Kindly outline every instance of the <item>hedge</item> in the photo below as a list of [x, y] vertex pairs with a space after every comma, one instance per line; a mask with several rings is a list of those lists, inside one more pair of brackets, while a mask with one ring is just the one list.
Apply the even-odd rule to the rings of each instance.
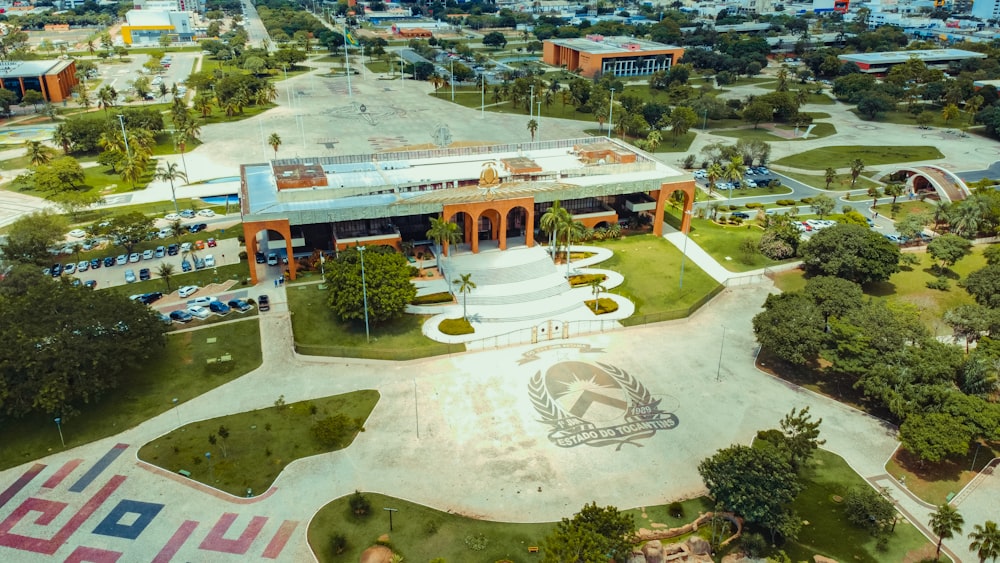
[[569, 276], [568, 280], [572, 287], [579, 287], [586, 286], [596, 279], [602, 282], [606, 281], [607, 277], [605, 274], [581, 274]]
[[444, 334], [456, 336], [474, 333], [474, 329], [466, 319], [462, 318], [456, 319], [444, 319], [439, 325], [439, 331]]
[[413, 305], [426, 305], [448, 303], [454, 302], [454, 299], [451, 293], [447, 292], [439, 292], [416, 297], [410, 302]]

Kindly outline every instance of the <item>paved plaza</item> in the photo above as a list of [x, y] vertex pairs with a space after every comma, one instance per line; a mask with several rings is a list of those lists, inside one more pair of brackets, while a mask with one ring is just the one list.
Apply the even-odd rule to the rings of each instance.
[[[659, 504], [704, 493], [696, 466], [701, 459], [732, 443], [749, 443], [756, 430], [773, 427], [792, 408], [808, 407], [822, 422], [825, 447], [844, 457], [862, 476], [888, 486], [909, 516], [926, 522], [929, 511], [885, 475], [884, 463], [897, 445], [894, 428], [874, 418], [764, 374], [752, 365], [757, 349], [750, 322], [773, 287], [768, 282], [726, 290], [689, 319], [564, 340], [400, 363], [296, 356], [294, 352], [284, 289], [271, 290], [273, 310], [260, 316], [264, 360], [260, 369], [116, 436], [0, 472], [0, 561], [311, 561], [305, 532], [311, 516], [328, 501], [359, 489], [378, 492], [477, 517], [514, 521], [552, 521], [571, 514], [589, 501], [625, 507]], [[428, 97], [428, 84], [378, 80], [373, 76], [353, 81], [349, 96], [345, 79], [303, 75], [279, 86], [281, 107], [243, 122], [205, 127], [200, 147], [186, 156], [192, 181], [233, 176], [242, 162], [267, 160], [275, 155], [261, 140], [276, 130], [284, 140], [278, 157], [359, 153], [432, 143], [434, 127], [443, 123], [460, 142], [528, 142], [527, 116], [480, 113]], [[377, 389], [382, 395], [363, 432], [347, 450], [296, 461], [285, 470], [270, 490], [250, 499], [234, 498], [136, 460], [141, 445], [185, 423], [273, 405], [280, 394], [290, 403], [359, 389]], [[967, 526], [995, 517], [998, 477], [987, 476], [961, 502]], [[938, 144], [958, 169], [982, 168], [995, 156], [976, 162], [968, 140]], [[580, 136], [593, 123], [542, 119], [542, 139]], [[796, 150], [834, 144], [872, 144], [863, 133], [796, 143]], [[729, 276], [717, 264], [713, 270], [692, 241], [688, 256], [718, 279]], [[936, 144], [885, 125], [900, 136], [876, 139], [891, 144]], [[137, 201], [164, 199], [170, 188], [158, 183], [135, 195]], [[964, 560], [972, 561], [964, 535], [948, 543]], [[178, 189], [178, 196], [195, 195], [212, 187]], [[776, 153], [789, 149], [776, 142]]]

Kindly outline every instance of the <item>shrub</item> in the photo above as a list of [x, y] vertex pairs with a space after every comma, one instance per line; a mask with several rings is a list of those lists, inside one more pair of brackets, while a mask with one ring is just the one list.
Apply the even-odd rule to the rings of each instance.
[[338, 414], [316, 421], [313, 425], [311, 429], [314, 436], [322, 445], [329, 447], [335, 447], [339, 446], [353, 433], [356, 428], [353, 422], [345, 415], [338, 413]]
[[438, 328], [442, 333], [455, 336], [459, 335], [472, 334], [476, 331], [466, 319], [462, 318], [456, 319], [445, 319], [441, 321]]
[[764, 207], [764, 203], [755, 202], [752, 202], [745, 204], [745, 207], [749, 209], [758, 209]]
[[[599, 315], [613, 312], [618, 310], [618, 304], [613, 299], [607, 298], [600, 298], [597, 302], [597, 310], [595, 314]], [[588, 300], [584, 303], [590, 311], [594, 313], [594, 300]]]
[[678, 518], [682, 518], [684, 514], [683, 506], [680, 502], [671, 502], [668, 506], [668, 512], [671, 517]]
[[783, 199], [775, 201], [777, 202], [775, 203], [780, 206], [791, 206], [796, 204], [795, 200]]
[[454, 301], [454, 298], [450, 292], [439, 292], [415, 297], [410, 303], [413, 305], [425, 305], [446, 303], [450, 303]]
[[245, 251], [240, 251], [238, 255], [238, 256], [240, 259], [241, 260], [247, 260], [248, 256], [248, 253]]
[[360, 491], [356, 490], [349, 500], [349, 504], [352, 515], [358, 518], [368, 517], [371, 513], [371, 506], [370, 502]]
[[575, 288], [576, 287], [586, 286], [596, 279], [598, 279], [602, 282], [606, 281], [607, 277], [605, 274], [580, 274], [578, 275], [573, 275], [568, 278], [570, 285]]
[[683, 167], [688, 169], [692, 169], [694, 167], [696, 156], [691, 154], [685, 156], [683, 163]]
[[764, 233], [760, 240], [760, 252], [772, 260], [782, 260], [793, 257], [795, 252], [791, 245], [784, 241], [774, 231], [769, 231]]
[[482, 551], [486, 549], [489, 543], [488, 538], [483, 534], [478, 534], [476, 535], [470, 535], [465, 537], [465, 544], [470, 550], [477, 551]]
[[331, 539], [331, 547], [335, 555], [339, 555], [345, 551], [348, 545], [348, 541], [345, 535], [340, 533], [336, 533]]
[[424, 531], [426, 535], [431, 536], [437, 533], [439, 529], [440, 525], [439, 521], [434, 519], [430, 519], [425, 522], [424, 527]]
[[805, 197], [800, 199], [801, 203], [806, 204], [810, 204], [813, 202], [813, 198], [809, 197]]
[[766, 550], [768, 545], [767, 540], [760, 533], [745, 533], [740, 540], [740, 544], [746, 555], [752, 558], [760, 558]]
[[926, 282], [926, 286], [931, 289], [934, 289], [944, 291], [948, 291], [950, 288], [950, 282], [947, 277], [943, 276], [938, 276], [935, 280]]

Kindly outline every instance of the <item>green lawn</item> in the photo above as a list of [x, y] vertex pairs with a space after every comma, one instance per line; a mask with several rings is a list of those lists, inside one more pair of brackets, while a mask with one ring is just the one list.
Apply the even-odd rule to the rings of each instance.
[[327, 304], [328, 292], [320, 289], [318, 284], [308, 285], [289, 285], [287, 291], [289, 308], [292, 313], [292, 327], [297, 351], [303, 354], [312, 355], [398, 360], [404, 360], [465, 351], [465, 345], [450, 345], [436, 342], [421, 334], [421, 326], [427, 317], [406, 314], [391, 323], [370, 325], [371, 342], [367, 344], [364, 323], [344, 323], [337, 320]]
[[[780, 264], [758, 253], [750, 257], [745, 257], [740, 249], [741, 243], [747, 238], [759, 240], [763, 233], [752, 220], [740, 226], [723, 226], [707, 219], [692, 218], [690, 240], [697, 244], [725, 268], [734, 272], [743, 272]], [[666, 211], [667, 221], [677, 229], [680, 225], [680, 211], [669, 206]], [[752, 218], [756, 215], [757, 210], [748, 210]]]
[[[802, 527], [797, 541], [787, 543], [783, 548], [793, 561], [813, 561], [813, 555], [818, 553], [840, 561], [869, 562], [874, 563], [886, 561], [916, 561], [925, 556], [933, 556], [934, 546], [914, 527], [904, 519], [900, 519], [885, 551], [877, 550], [875, 539], [863, 529], [852, 524], [846, 519], [843, 504], [835, 501], [834, 496], [843, 497], [851, 487], [868, 487], [867, 483], [840, 457], [830, 452], [820, 449], [802, 475], [805, 487], [792, 506], [808, 524]], [[919, 550], [921, 556], [914, 557]]]
[[[183, 426], [142, 446], [138, 453], [138, 458], [172, 472], [183, 470], [189, 471], [192, 479], [240, 497], [245, 496], [249, 490], [258, 495], [266, 491], [287, 465], [298, 459], [347, 448], [360, 431], [364, 431], [364, 423], [379, 400], [379, 392], [372, 390], [363, 390], [339, 395], [286, 404], [277, 395], [275, 406], [208, 419]], [[339, 436], [325, 443], [314, 436], [313, 427], [316, 422], [337, 415], [346, 416], [347, 420], [339, 429]], [[224, 441], [219, 431], [222, 426], [230, 432]], [[214, 445], [209, 438], [216, 435]], [[212, 453], [211, 459], [206, 457], [206, 452]]]
[[[259, 367], [261, 359], [259, 323], [249, 321], [212, 327], [196, 331], [167, 335], [166, 347], [151, 360], [147, 368], [136, 372], [118, 388], [94, 403], [82, 407], [76, 416], [63, 416], [62, 429], [67, 448], [77, 447], [127, 430], [174, 407], [172, 400], [177, 397], [180, 410], [184, 403]], [[60, 449], [59, 437], [50, 415], [37, 415], [18, 420], [4, 420], [4, 440], [0, 442], [0, 469], [4, 469], [48, 455]], [[233, 358], [232, 362], [207, 364], [207, 360], [229, 353]]]
[[852, 179], [850, 173], [837, 174], [827, 189], [825, 174], [811, 174], [799, 172], [785, 171], [780, 171], [781, 174], [788, 177], [815, 188], [825, 190], [846, 191], [854, 189], [867, 189], [872, 186], [882, 186], [863, 175], [859, 176], [853, 188], [851, 184]]
[[974, 442], [964, 456], [947, 459], [937, 463], [923, 462], [902, 448], [886, 463], [886, 470], [898, 479], [904, 478], [907, 489], [918, 497], [926, 502], [936, 505], [947, 502], [949, 494], [959, 492], [996, 457], [1000, 455], [1000, 444], [985, 444], [980, 447], [979, 442]]
[[862, 160], [866, 166], [872, 166], [944, 158], [943, 154], [935, 147], [931, 146], [832, 146], [819, 148], [782, 158], [773, 162], [775, 164], [810, 170], [824, 170], [828, 167], [841, 168], [849, 167], [851, 161], [857, 158]]
[[722, 288], [722, 287], [690, 260], [685, 261], [683, 289], [680, 285], [681, 251], [662, 238], [651, 234], [630, 236], [619, 240], [610, 240], [587, 243], [608, 248], [614, 252], [614, 257], [594, 267], [617, 271], [625, 277], [624, 284], [610, 291], [624, 296], [635, 302], [636, 312], [632, 317], [623, 321], [627, 326], [685, 317]]
[[898, 221], [911, 214], [922, 213], [930, 218], [932, 214], [934, 205], [926, 201], [915, 200], [911, 201], [904, 197], [899, 197], [897, 201], [898, 212], [893, 212], [893, 205], [889, 203], [880, 204], [875, 207], [879, 214]]
[[[247, 261], [243, 261], [237, 264], [233, 264], [183, 273], [179, 269], [170, 277], [171, 290], [176, 290], [179, 286], [190, 285], [196, 285], [202, 287], [210, 284], [228, 280], [245, 280], [250, 276]], [[125, 295], [132, 295], [157, 291], [167, 293], [167, 287], [163, 280], [155, 277], [159, 262], [149, 267], [154, 277], [153, 279], [101, 289], [101, 291], [107, 291]], [[236, 283], [232, 291], [247, 288]], [[207, 250], [198, 252], [201, 257], [211, 253]], [[228, 317], [227, 320], [239, 317], [238, 313], [235, 317]], [[139, 268], [133, 268], [137, 273]]]
[[[945, 121], [942, 115], [942, 107], [926, 105], [922, 108], [933, 116], [933, 120], [928, 124], [930, 127], [948, 129], [958, 129], [970, 126], [970, 120], [969, 115], [965, 112], [959, 111], [959, 117], [950, 121]], [[902, 103], [899, 107], [904, 109], [882, 113], [873, 121], [878, 122], [917, 126], [916, 116], [905, 110], [905, 106]], [[934, 133], [932, 130], [915, 130], [913, 134]], [[851, 109], [853, 113], [857, 114], [857, 109]]]
[[[541, 555], [528, 555], [528, 547], [541, 546], [544, 539], [555, 527], [555, 522], [533, 523], [509, 523], [473, 519], [450, 512], [445, 512], [404, 500], [375, 493], [364, 493], [373, 511], [363, 518], [354, 516], [348, 503], [350, 496], [338, 498], [320, 509], [309, 524], [308, 541], [318, 560], [324, 563], [357, 562], [365, 549], [375, 544], [382, 534], [388, 535], [393, 550], [403, 556], [406, 561], [424, 562], [439, 557], [450, 562], [491, 562], [507, 559], [518, 562], [541, 560]], [[683, 525], [713, 507], [707, 498], [702, 497], [683, 502], [684, 516], [681, 520], [668, 515], [667, 506], [655, 506], [623, 511], [632, 515], [637, 527], [653, 528], [653, 522], [671, 527]], [[332, 549], [332, 539], [337, 533], [347, 537], [347, 548], [338, 556]], [[485, 537], [484, 549], [472, 550], [467, 543], [467, 538]], [[381, 507], [390, 507], [398, 509], [393, 518], [393, 529], [390, 534], [388, 519]], [[538, 494], [533, 491], [522, 491], [522, 494]], [[442, 503], [447, 503], [446, 492], [442, 497]], [[582, 507], [567, 510], [572, 513]]]
[[[712, 131], [718, 135], [733, 138], [751, 140], [755, 139], [769, 142], [796, 141], [806, 140], [801, 137], [792, 138], [790, 139], [779, 136], [766, 129], [756, 128], [747, 128], [745, 129], [719, 130]], [[837, 133], [835, 126], [829, 123], [819, 122], [810, 133], [809, 140], [830, 136]], [[775, 125], [778, 129], [794, 131], [795, 127], [786, 125]], [[800, 127], [799, 132], [800, 134], [804, 132], [806, 128]]]

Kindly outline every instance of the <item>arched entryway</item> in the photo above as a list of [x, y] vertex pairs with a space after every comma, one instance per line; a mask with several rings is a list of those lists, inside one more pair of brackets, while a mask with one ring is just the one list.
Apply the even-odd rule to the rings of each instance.
[[672, 193], [680, 192], [683, 196], [681, 231], [685, 233], [689, 233], [693, 206], [695, 199], [696, 185], [693, 179], [683, 183], [674, 183], [670, 184], [670, 192], [663, 188], [666, 184], [661, 185], [661, 189], [650, 192], [649, 195], [656, 200], [656, 204], [653, 221], [653, 230], [656, 235], [662, 236], [663, 232], [664, 215], [665, 207]]
[[442, 218], [447, 221], [453, 221], [460, 224], [461, 231], [465, 236], [465, 241], [473, 253], [479, 253], [481, 240], [496, 240], [499, 250], [505, 250], [508, 245], [508, 233], [512, 230], [511, 219], [515, 220], [524, 232], [526, 246], [534, 246], [533, 234], [528, 226], [534, 223], [534, 202], [530, 197], [513, 199], [457, 204], [444, 206]]
[[247, 250], [251, 282], [256, 285], [259, 280], [255, 258], [257, 253], [267, 251], [258, 240], [258, 235], [263, 233], [265, 241], [269, 239], [268, 231], [274, 232], [283, 239], [285, 248], [285, 255], [288, 259], [289, 279], [296, 280], [296, 266], [293, 254], [291, 230], [287, 220], [271, 220], [268, 221], [244, 222], [243, 226], [245, 242]]

